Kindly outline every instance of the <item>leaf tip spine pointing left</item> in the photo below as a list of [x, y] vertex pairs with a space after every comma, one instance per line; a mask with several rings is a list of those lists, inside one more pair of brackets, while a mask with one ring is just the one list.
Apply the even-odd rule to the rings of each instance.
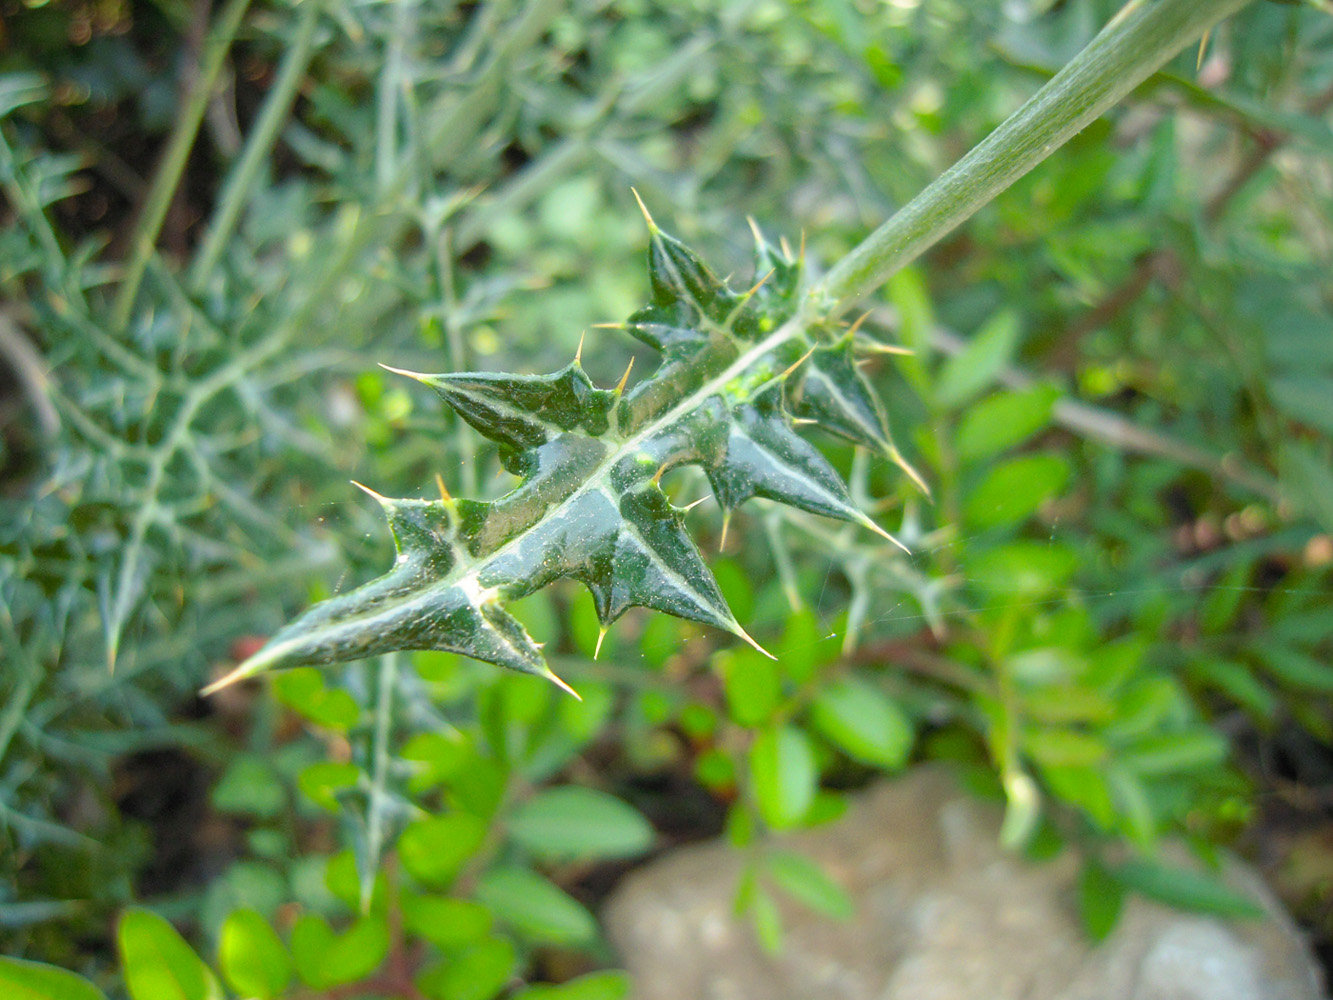
[[361, 490], [382, 505], [389, 503], [389, 499], [371, 488], [355, 480], [350, 480], [351, 484]]
[[752, 637], [748, 633], [740, 624], [733, 621], [731, 624], [731, 631], [757, 651], [772, 660], [776, 661], [777, 657], [762, 646]]
[[645, 219], [650, 231], [654, 233], [660, 231], [636, 189], [632, 186], [630, 189]]
[[201, 689], [199, 693], [201, 697], [208, 697], [225, 688], [257, 675], [281, 658], [281, 646], [277, 651], [265, 646], [225, 675]]
[[379, 362], [379, 366], [387, 371], [408, 377], [421, 382], [425, 382], [432, 377], [431, 375], [393, 367]]

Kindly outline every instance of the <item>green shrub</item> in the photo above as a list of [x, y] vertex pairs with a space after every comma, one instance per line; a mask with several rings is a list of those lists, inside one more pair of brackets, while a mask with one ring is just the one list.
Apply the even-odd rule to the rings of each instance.
[[[981, 791], [1007, 797], [1006, 843], [1038, 852], [1072, 839], [1088, 849], [1083, 916], [1091, 934], [1108, 932], [1125, 890], [1235, 914], [1244, 902], [1151, 860], [1161, 836], [1185, 834], [1206, 853], [1247, 820], [1250, 797], [1227, 759], [1236, 710], [1258, 731], [1290, 718], [1327, 740], [1328, 632], [1319, 608], [1330, 516], [1326, 255], [1305, 227], [1313, 191], [1271, 182], [1271, 154], [1318, 152], [1328, 19], [1315, 10], [1256, 4], [1212, 36], [1197, 83], [1187, 56], [1134, 91], [1125, 150], [1097, 114], [1238, 3], [1160, 0], [1133, 13], [964, 161], [862, 242], [860, 238], [1086, 43], [1110, 5], [1071, 2], [1021, 28], [985, 5], [741, 7], [493, 3], [462, 11], [430, 5], [244, 4], [219, 10], [171, 124], [151, 111], [172, 73], [111, 31], [80, 60], [9, 60], [0, 79], [0, 173], [9, 209], [0, 255], [5, 355], [36, 400], [30, 430], [6, 435], [0, 743], [0, 807], [16, 878], [3, 905], [6, 950], [114, 979], [75, 945], [116, 913], [125, 987], [136, 1000], [345, 987], [443, 998], [624, 996], [619, 973], [520, 987], [544, 953], [605, 957], [580, 879], [596, 863], [639, 857], [658, 843], [636, 776], [686, 772], [707, 792], [749, 865], [737, 896], [767, 948], [780, 944], [775, 893], [843, 918], [848, 900], [826, 875], [768, 835], [836, 819], [846, 790], [924, 758], [955, 760]], [[129, 755], [173, 747], [216, 776], [209, 807], [243, 826], [244, 853], [203, 886], [144, 901], [135, 874], [160, 849], [114, 788]], [[57, 139], [122, 111], [143, 140], [165, 135], [166, 153], [110, 252], [86, 217], [86, 161]], [[269, 86], [231, 149], [216, 92], [229, 46]], [[49, 997], [98, 995], [81, 980], [18, 958], [0, 962], [0, 982]], [[203, 719], [191, 693], [210, 680], [334, 660], [274, 675], [269, 697], [225, 691]], [[649, 226], [650, 268], [638, 264], [630, 185], [701, 254]], [[743, 211], [759, 220], [756, 273], [724, 281], [702, 265], [737, 274]], [[401, 554], [387, 577], [355, 589], [388, 561], [375, 507], [385, 508]], [[1217, 159], [1233, 171], [1209, 191], [1183, 179]], [[191, 922], [218, 977], [161, 917]], [[566, 367], [588, 325], [623, 317], [631, 335], [589, 330], [578, 366]], [[375, 363], [421, 371], [449, 407]], [[406, 500], [349, 501], [347, 477]], [[34, 39], [71, 12], [61, 7], [16, 27]], [[980, 208], [922, 267], [910, 262]], [[594, 500], [571, 534], [569, 496]], [[1138, 858], [1118, 866], [1102, 848], [1128, 843]], [[820, 423], [807, 443], [787, 414]], [[460, 375], [472, 368], [558, 375]], [[582, 700], [543, 682], [554, 670]]]

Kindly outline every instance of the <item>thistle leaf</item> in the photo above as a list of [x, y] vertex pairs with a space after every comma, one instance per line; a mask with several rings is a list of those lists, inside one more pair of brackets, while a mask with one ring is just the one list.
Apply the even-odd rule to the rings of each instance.
[[830, 344], [826, 332], [801, 314], [800, 263], [756, 236], [756, 279], [745, 292], [736, 292], [693, 253], [649, 220], [652, 303], [632, 315], [622, 328], [663, 353], [658, 370], [628, 391], [595, 387], [578, 360], [552, 375], [399, 372], [432, 387], [470, 426], [500, 446], [503, 465], [521, 478], [517, 488], [495, 501], [390, 499], [366, 490], [383, 508], [398, 551], [395, 563], [384, 576], [311, 608], [273, 636], [267, 645], [208, 691], [269, 669], [344, 661], [401, 649], [448, 650], [564, 684], [550, 672], [538, 645], [504, 606], [563, 577], [578, 580], [590, 589], [603, 630], [636, 605], [705, 623], [755, 644], [737, 621], [659, 480], [671, 468], [693, 464], [703, 469], [725, 514], [756, 496], [886, 533], [858, 508], [838, 474], [814, 447], [794, 432], [791, 408], [855, 442], [895, 456], [882, 408], [852, 359], [850, 335]]

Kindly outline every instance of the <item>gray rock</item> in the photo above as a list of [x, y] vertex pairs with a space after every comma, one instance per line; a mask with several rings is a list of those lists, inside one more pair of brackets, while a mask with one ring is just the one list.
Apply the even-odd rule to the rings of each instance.
[[733, 897], [745, 858], [724, 844], [694, 846], [674, 851], [626, 879], [605, 912], [608, 933], [636, 982], [636, 1000], [1055, 1000], [1320, 1000], [1320, 975], [1295, 927], [1255, 873], [1239, 862], [1227, 863], [1227, 882], [1252, 896], [1268, 914], [1260, 921], [1231, 922], [1174, 911], [1136, 898], [1128, 901], [1116, 930], [1098, 946], [1083, 937], [1073, 905], [1080, 860], [1071, 849], [1049, 862], [1033, 865], [998, 848], [1000, 809], [962, 794], [947, 771], [927, 766], [864, 794], [838, 823], [790, 837], [783, 845], [816, 859], [856, 902], [856, 919], [838, 923], [794, 904], [783, 904], [784, 947], [779, 957], [766, 956], [756, 944], [747, 922], [734, 914]]

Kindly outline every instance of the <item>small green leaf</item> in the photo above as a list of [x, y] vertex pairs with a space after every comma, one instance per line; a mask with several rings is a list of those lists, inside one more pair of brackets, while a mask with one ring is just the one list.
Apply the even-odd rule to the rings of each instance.
[[991, 457], [1019, 444], [1049, 425], [1055, 404], [1060, 394], [1058, 389], [1048, 386], [1039, 386], [1028, 390], [996, 393], [971, 406], [960, 420], [955, 438], [955, 449], [961, 462], [969, 463]]
[[969, 493], [964, 506], [964, 518], [969, 525], [979, 529], [999, 527], [1018, 523], [1036, 511], [1045, 501], [1059, 493], [1066, 485], [1071, 471], [1068, 462], [1060, 456], [1043, 454], [1022, 456], [993, 467]]
[[897, 311], [899, 322], [899, 336], [905, 346], [913, 350], [910, 360], [925, 364], [931, 351], [931, 336], [935, 321], [929, 291], [920, 268], [903, 267], [890, 277], [886, 285], [887, 296]]
[[1115, 716], [1115, 705], [1112, 699], [1102, 692], [1083, 686], [1067, 683], [1056, 682], [1040, 684], [1022, 692], [1023, 715], [1034, 722], [1048, 724], [1093, 723], [1106, 722]]
[[491, 932], [493, 918], [486, 908], [473, 901], [417, 893], [403, 889], [400, 899], [404, 929], [430, 942], [443, 950], [452, 950], [479, 940]]
[[991, 596], [1034, 599], [1048, 594], [1063, 586], [1078, 565], [1078, 557], [1072, 549], [1062, 545], [1020, 540], [995, 549], [983, 550], [969, 565], [971, 581]]
[[274, 694], [281, 702], [316, 725], [342, 732], [349, 730], [360, 719], [360, 708], [354, 698], [344, 690], [327, 688], [321, 675], [313, 668], [302, 668], [289, 671], [275, 678], [273, 685]]
[[1271, 720], [1276, 716], [1278, 700], [1273, 691], [1256, 676], [1257, 670], [1247, 665], [1234, 661], [1209, 658], [1200, 658], [1191, 661], [1188, 668], [1191, 676], [1196, 682], [1210, 686], [1248, 710], [1259, 720]]
[[214, 807], [221, 811], [261, 818], [270, 818], [281, 812], [286, 804], [286, 794], [270, 761], [258, 755], [245, 754], [234, 757], [212, 790], [211, 797]]
[[1316, 520], [1325, 531], [1333, 532], [1333, 475], [1326, 447], [1315, 447], [1300, 441], [1284, 440], [1279, 451], [1280, 478], [1284, 493], [1305, 513]]
[[213, 974], [174, 928], [165, 919], [147, 910], [130, 909], [123, 914], [119, 922], [117, 935], [122, 971], [132, 1000], [220, 1000], [222, 993], [220, 985]]
[[1118, 922], [1123, 908], [1124, 884], [1115, 878], [1097, 862], [1089, 860], [1084, 863], [1080, 873], [1078, 885], [1078, 906], [1080, 919], [1085, 932], [1092, 941], [1101, 942], [1107, 938]]
[[543, 791], [521, 805], [513, 814], [507, 824], [509, 835], [514, 841], [540, 857], [555, 860], [578, 858], [625, 858], [641, 854], [651, 847], [654, 837], [652, 828], [639, 812], [620, 800], [594, 789], [578, 786], [564, 786]]
[[724, 751], [716, 747], [709, 747], [697, 756], [695, 761], [694, 770], [695, 779], [706, 788], [714, 792], [728, 793], [734, 789], [736, 782], [736, 767], [732, 757]]
[[1260, 919], [1264, 916], [1264, 909], [1247, 895], [1230, 887], [1214, 875], [1148, 860], [1139, 860], [1112, 867], [1110, 875], [1127, 888], [1153, 899], [1178, 908], [1229, 918]]
[[1275, 378], [1268, 381], [1268, 388], [1277, 407], [1292, 418], [1326, 434], [1333, 434], [1333, 381], [1326, 375], [1310, 373]]
[[286, 949], [268, 922], [256, 911], [245, 909], [232, 912], [223, 924], [219, 948], [219, 963], [226, 982], [237, 994], [266, 1000], [278, 996], [288, 987], [292, 973], [291, 962]]
[[740, 563], [733, 559], [721, 558], [715, 561], [712, 568], [719, 587], [727, 602], [739, 620], [749, 620], [753, 615], [755, 606], [754, 583]]
[[784, 934], [779, 908], [772, 896], [762, 888], [756, 887], [750, 897], [747, 908], [758, 943], [767, 955], [775, 957], [782, 953]]
[[363, 773], [355, 764], [330, 761], [320, 761], [303, 768], [298, 778], [298, 787], [314, 803], [327, 811], [336, 813], [341, 808], [336, 793], [355, 788]]
[[808, 608], [792, 612], [787, 619], [784, 632], [774, 651], [777, 656], [777, 664], [790, 680], [798, 684], [805, 683], [813, 678], [819, 667], [834, 662], [841, 654], [841, 638], [832, 632], [814, 611]]
[[755, 727], [769, 720], [779, 705], [782, 694], [778, 664], [754, 650], [745, 649], [724, 650], [714, 656], [713, 667], [721, 673], [729, 715], [737, 724], [747, 727]]
[[477, 900], [490, 909], [501, 922], [537, 942], [558, 945], [575, 945], [586, 944], [596, 939], [598, 931], [596, 922], [586, 908], [543, 877], [527, 869], [510, 867], [492, 869], [481, 879], [476, 891]]
[[[350, 910], [357, 910], [362, 904], [362, 882], [355, 851], [349, 847], [329, 857], [325, 863], [323, 879], [324, 886], [328, 893], [341, 902]], [[382, 893], [386, 881], [382, 872], [376, 879], [376, 885], [372, 893]]]
[[7, 1000], [106, 1000], [105, 995], [90, 982], [77, 974], [51, 965], [8, 957], [0, 956], [0, 994]]
[[323, 917], [310, 913], [302, 913], [293, 927], [290, 942], [291, 952], [298, 975], [307, 985], [321, 990], [362, 980], [375, 971], [387, 956], [390, 944], [388, 927], [383, 918], [377, 915], [363, 917], [341, 934], [335, 934]]
[[1069, 728], [1044, 727], [1027, 730], [1023, 738], [1023, 750], [1045, 768], [1086, 767], [1098, 764], [1108, 757], [1109, 749], [1103, 740], [1091, 733]]
[[449, 733], [431, 732], [418, 732], [409, 739], [399, 754], [400, 758], [417, 766], [411, 778], [411, 789], [416, 794], [421, 794], [449, 780], [463, 770], [473, 753], [466, 738], [454, 731]]
[[818, 731], [854, 759], [870, 765], [896, 771], [905, 764], [914, 742], [914, 729], [911, 721], [898, 705], [879, 690], [860, 680], [848, 679], [833, 682], [822, 688], [811, 706], [811, 721]]
[[1225, 737], [1204, 725], [1193, 729], [1148, 735], [1135, 740], [1131, 746], [1118, 750], [1117, 757], [1120, 764], [1143, 778], [1218, 768], [1227, 759], [1228, 745]]
[[1154, 849], [1158, 835], [1158, 815], [1144, 782], [1139, 776], [1118, 765], [1105, 768], [1108, 785], [1115, 808], [1122, 818], [1125, 831], [1132, 840], [1146, 851]]
[[960, 353], [945, 362], [936, 381], [934, 399], [939, 406], [948, 409], [964, 403], [993, 382], [1005, 366], [1011, 362], [1018, 343], [1021, 328], [1019, 316], [1011, 310], [1000, 310], [989, 319]]
[[473, 815], [486, 818], [494, 815], [505, 796], [509, 777], [507, 769], [492, 757], [482, 755], [474, 752], [470, 757], [468, 764], [455, 775], [451, 783], [452, 800], [457, 807]]
[[1109, 832], [1114, 828], [1116, 820], [1116, 807], [1108, 781], [1101, 771], [1091, 766], [1077, 767], [1067, 765], [1042, 769], [1042, 776], [1046, 785], [1055, 796], [1079, 808], [1100, 831]]
[[1301, 650], [1288, 646], [1265, 644], [1256, 648], [1256, 654], [1272, 676], [1285, 683], [1300, 690], [1322, 693], [1333, 693], [1333, 666], [1323, 660]]
[[491, 1000], [504, 990], [517, 965], [517, 954], [513, 941], [499, 936], [490, 936], [449, 957], [446, 961], [427, 970], [417, 977], [416, 985], [423, 994], [432, 1000]]
[[770, 853], [764, 860], [765, 871], [775, 884], [789, 895], [812, 909], [839, 920], [849, 919], [855, 912], [854, 904], [844, 889], [830, 878], [821, 866], [804, 855], [785, 851]]
[[791, 726], [783, 725], [760, 731], [754, 740], [749, 756], [752, 790], [760, 815], [769, 827], [776, 830], [788, 829], [799, 824], [805, 817], [814, 801], [818, 776], [813, 751], [805, 733]]
[[512, 1000], [626, 1000], [630, 995], [632, 984], [626, 972], [607, 970], [588, 974], [557, 985], [543, 984], [533, 985], [514, 994]]
[[487, 823], [468, 812], [455, 811], [442, 815], [429, 817], [413, 822], [403, 830], [398, 843], [399, 855], [406, 870], [423, 884], [434, 886], [447, 886], [481, 846], [487, 831]]

